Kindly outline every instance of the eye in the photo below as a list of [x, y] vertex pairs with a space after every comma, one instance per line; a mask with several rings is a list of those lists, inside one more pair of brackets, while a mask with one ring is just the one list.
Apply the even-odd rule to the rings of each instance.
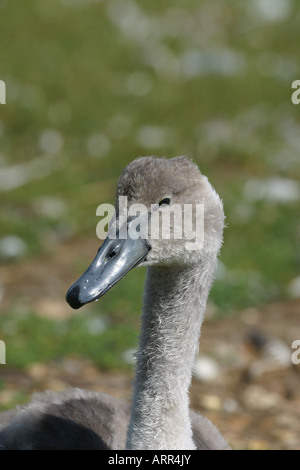
[[159, 206], [166, 205], [170, 205], [171, 201], [171, 198], [170, 197], [166, 197], [164, 198], [159, 202]]

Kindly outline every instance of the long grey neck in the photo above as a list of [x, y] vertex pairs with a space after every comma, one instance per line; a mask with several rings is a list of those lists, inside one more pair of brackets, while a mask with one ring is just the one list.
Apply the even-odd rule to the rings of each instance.
[[188, 390], [191, 382], [193, 365], [198, 348], [200, 332], [216, 260], [215, 256], [193, 267], [149, 267], [147, 271], [141, 333], [139, 347], [137, 355], [137, 367], [135, 380], [131, 419], [127, 436], [127, 449], [170, 449], [194, 449], [189, 412]]

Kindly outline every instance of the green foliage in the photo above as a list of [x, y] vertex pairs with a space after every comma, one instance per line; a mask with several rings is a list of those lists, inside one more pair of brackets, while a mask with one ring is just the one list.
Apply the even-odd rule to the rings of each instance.
[[[283, 202], [264, 193], [269, 177], [299, 181], [299, 108], [291, 103], [291, 82], [300, 78], [299, 61], [299, 32], [296, 0], [289, 2], [290, 10], [279, 19], [269, 20], [258, 8], [259, 2], [215, 1], [194, 0], [163, 2], [106, 0], [101, 2], [77, 0], [28, 0], [24, 2], [0, 2], [0, 79], [7, 83], [7, 104], [0, 107], [0, 170], [15, 166], [23, 176], [28, 170], [28, 181], [1, 192], [0, 238], [13, 235], [22, 239], [28, 247], [24, 257], [44, 255], [54, 243], [88, 234], [93, 238], [97, 220], [95, 213], [98, 203], [113, 201], [117, 179], [123, 167], [139, 155], [186, 155], [194, 159], [212, 182], [223, 199], [227, 221], [221, 259], [223, 267], [210, 296], [220, 313], [225, 314], [249, 306], [286, 297], [286, 286], [299, 272], [299, 200]], [[61, 323], [63, 334], [55, 323], [31, 314], [19, 317], [11, 304], [2, 312], [0, 331], [6, 332], [6, 322], [15, 323], [13, 346], [8, 348], [9, 362], [16, 366], [66, 355], [88, 355], [102, 368], [122, 367], [121, 353], [136, 344], [144, 270], [135, 270], [101, 300], [101, 308], [110, 321], [99, 338], [88, 333], [83, 315]], [[251, 184], [254, 180], [260, 182], [260, 190], [251, 194]], [[50, 209], [47, 200], [61, 207], [57, 212]], [[0, 261], [4, 264], [9, 261], [0, 253]], [[30, 168], [31, 161], [42, 158]], [[22, 257], [14, 261], [22, 266]]]

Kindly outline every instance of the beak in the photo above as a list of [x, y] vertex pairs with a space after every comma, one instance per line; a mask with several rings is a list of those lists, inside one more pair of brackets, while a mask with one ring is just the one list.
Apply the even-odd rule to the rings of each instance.
[[145, 260], [145, 258], [150, 249], [150, 246], [147, 240], [141, 238], [133, 239], [129, 238], [123, 239], [118, 238], [114, 239], [107, 237], [98, 252], [95, 258], [89, 267], [85, 272], [69, 289], [66, 295], [66, 300], [73, 309], [77, 309], [86, 304], [95, 301], [105, 294], [109, 289], [121, 279], [133, 268]]

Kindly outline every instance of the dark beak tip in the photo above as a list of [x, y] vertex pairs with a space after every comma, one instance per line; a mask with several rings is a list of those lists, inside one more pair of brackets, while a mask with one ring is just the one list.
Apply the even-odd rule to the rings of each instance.
[[71, 287], [68, 291], [66, 295], [66, 300], [69, 305], [74, 309], [79, 309], [83, 304], [80, 302], [79, 297], [80, 292], [80, 288], [77, 284], [77, 286]]

